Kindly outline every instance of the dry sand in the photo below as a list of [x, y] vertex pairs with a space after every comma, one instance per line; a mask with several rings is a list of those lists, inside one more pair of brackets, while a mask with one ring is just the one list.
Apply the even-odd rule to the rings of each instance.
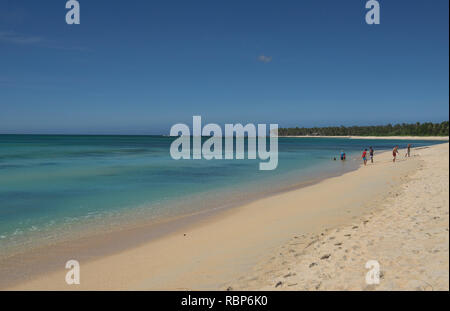
[[[54, 272], [27, 279], [5, 289], [38, 290], [159, 290], [204, 289], [217, 290], [230, 288], [235, 289], [364, 289], [365, 262], [371, 258], [380, 261], [382, 273], [381, 284], [373, 288], [388, 289], [448, 289], [448, 154], [449, 148], [447, 143], [413, 151], [413, 157], [406, 159], [401, 156], [395, 165], [390, 159], [390, 152], [376, 156], [376, 163], [338, 177], [330, 178], [314, 185], [266, 198], [232, 209], [168, 235], [118, 253], [81, 262], [81, 284], [68, 286], [65, 282], [64, 261]], [[74, 259], [68, 247], [67, 260]]]
[[[326, 231], [316, 235], [305, 235], [293, 238], [279, 249], [274, 256], [258, 265], [253, 272], [231, 285], [234, 289], [279, 290], [449, 290], [449, 148], [447, 143], [429, 148], [418, 150], [414, 153], [420, 160], [418, 170], [406, 176], [400, 176], [393, 171], [394, 176], [400, 177], [404, 182], [400, 189], [392, 190], [386, 201], [381, 204], [380, 208], [367, 214], [364, 218], [349, 225]], [[366, 285], [365, 276], [369, 270], [364, 267], [368, 260], [377, 260], [380, 266], [380, 283], [376, 285]], [[387, 165], [381, 162], [380, 166]]]

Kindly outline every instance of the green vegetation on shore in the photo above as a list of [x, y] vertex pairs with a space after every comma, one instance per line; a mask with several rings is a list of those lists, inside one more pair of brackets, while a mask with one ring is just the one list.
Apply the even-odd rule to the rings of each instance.
[[279, 136], [449, 136], [449, 121], [445, 121], [441, 123], [433, 123], [429, 122], [425, 123], [405, 124], [406, 123], [393, 125], [392, 124], [376, 126], [355, 126], [347, 127], [343, 126], [337, 127], [330, 127], [298, 128], [300, 127], [292, 128], [279, 128]]

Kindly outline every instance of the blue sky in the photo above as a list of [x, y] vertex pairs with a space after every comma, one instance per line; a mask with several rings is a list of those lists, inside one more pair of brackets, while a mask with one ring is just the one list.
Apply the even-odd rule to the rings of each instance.
[[448, 0], [381, 0], [381, 25], [365, 24], [365, 0], [296, 0], [289, 1], [211, 0], [205, 1], [81, 0], [81, 25], [65, 24], [65, 0], [0, 0], [0, 133], [82, 133], [167, 134], [172, 125], [179, 122], [192, 123], [192, 115], [202, 115], [204, 122], [227, 123], [277, 123], [281, 126], [355, 125], [448, 120], [449, 108], [449, 84]]

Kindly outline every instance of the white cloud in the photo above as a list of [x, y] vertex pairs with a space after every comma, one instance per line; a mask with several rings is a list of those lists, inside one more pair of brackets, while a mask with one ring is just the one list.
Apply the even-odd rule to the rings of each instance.
[[43, 37], [38, 36], [22, 35], [14, 32], [10, 32], [0, 31], [0, 43], [6, 43], [22, 45], [36, 45], [43, 48], [72, 51], [90, 51], [90, 49], [88, 48], [76, 46], [63, 46], [58, 44]]
[[32, 36], [20, 35], [16, 33], [12, 32], [0, 32], [0, 41], [18, 44], [33, 44], [37, 43], [42, 42], [43, 38], [36, 36]]
[[272, 57], [270, 56], [260, 55], [258, 58], [259, 61], [264, 63], [268, 63], [272, 61]]

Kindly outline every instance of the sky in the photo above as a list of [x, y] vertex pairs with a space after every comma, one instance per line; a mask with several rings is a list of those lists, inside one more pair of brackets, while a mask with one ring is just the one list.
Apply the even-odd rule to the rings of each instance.
[[0, 133], [123, 134], [168, 134], [172, 125], [179, 123], [192, 124], [192, 116], [200, 114], [204, 123], [275, 123], [282, 127], [371, 125], [408, 122], [440, 122], [449, 119], [449, 0], [380, 0], [380, 25], [369, 25], [365, 23], [366, 0], [258, 0], [209, 0], [205, 1], [141, 0], [80, 0], [80, 25], [66, 25], [66, 0], [0, 0]]

